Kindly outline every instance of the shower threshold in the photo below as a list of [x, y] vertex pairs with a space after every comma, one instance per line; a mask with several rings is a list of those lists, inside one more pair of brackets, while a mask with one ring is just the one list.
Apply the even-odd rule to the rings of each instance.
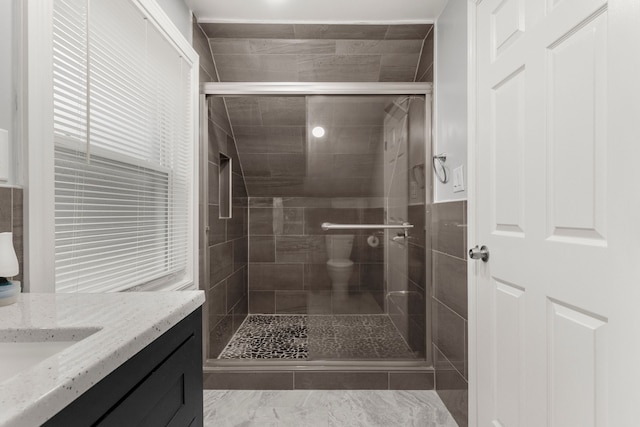
[[205, 372], [230, 371], [238, 372], [243, 371], [319, 371], [327, 370], [332, 371], [409, 371], [434, 372], [433, 367], [424, 360], [406, 361], [395, 360], [361, 361], [291, 361], [279, 360], [275, 361], [206, 359], [203, 368]]
[[210, 359], [205, 362], [203, 370], [205, 389], [285, 390], [308, 389], [402, 389], [429, 390], [434, 388], [435, 373], [432, 366], [423, 358], [412, 352], [387, 315], [249, 315], [217, 359]]
[[316, 390], [327, 389], [358, 390], [362, 389], [389, 390], [433, 390], [435, 383], [435, 373], [433, 368], [424, 361], [313, 361], [304, 363], [287, 361], [257, 362], [253, 360], [229, 360], [211, 359], [204, 363], [203, 372], [204, 388], [223, 390], [233, 389], [250, 390], [292, 390], [307, 389]]

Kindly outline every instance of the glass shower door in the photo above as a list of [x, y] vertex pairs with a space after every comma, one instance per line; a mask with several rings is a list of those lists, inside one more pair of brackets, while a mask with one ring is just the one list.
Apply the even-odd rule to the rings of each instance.
[[[323, 233], [326, 255], [323, 290], [308, 293], [309, 305], [308, 330], [309, 360], [416, 360], [425, 358], [426, 296], [424, 273], [424, 249], [415, 251], [410, 242], [424, 242], [424, 179], [421, 186], [409, 177], [416, 162], [424, 166], [425, 120], [424, 97], [390, 96], [307, 96], [307, 150], [307, 175], [309, 180], [322, 187], [325, 206], [324, 217], [305, 217], [315, 228], [322, 222], [341, 224], [400, 224], [414, 220], [417, 228], [409, 230], [409, 238], [403, 237], [403, 230], [386, 230], [382, 228], [328, 230]], [[321, 136], [315, 136], [313, 130], [320, 127], [325, 131]], [[416, 152], [415, 145], [422, 145], [422, 153]], [[422, 208], [409, 209], [412, 203]], [[410, 263], [416, 271], [410, 275]], [[417, 159], [409, 160], [410, 154]]]
[[[224, 137], [214, 125], [210, 130], [209, 150], [230, 152], [237, 171], [233, 191], [247, 189], [248, 201], [231, 219], [213, 219], [210, 235], [217, 247], [233, 249], [219, 254], [234, 259], [227, 268], [242, 270], [246, 261], [246, 271], [215, 283], [210, 292], [219, 305], [211, 305], [215, 326], [211, 336], [215, 355], [220, 361], [236, 362], [245, 361], [329, 364], [394, 361], [424, 363], [428, 358], [427, 296], [429, 292], [425, 272], [425, 193], [424, 170], [426, 138], [424, 96], [369, 95], [347, 96], [247, 96], [224, 97], [235, 140]], [[242, 295], [237, 290], [240, 279], [247, 280], [249, 311], [245, 320], [243, 310], [237, 313], [232, 303]], [[385, 225], [413, 223], [405, 238], [403, 229], [387, 230]], [[210, 273], [223, 279], [221, 262]], [[246, 238], [241, 235], [243, 214], [247, 217]], [[342, 224], [338, 229], [323, 227], [323, 223]], [[231, 329], [225, 321], [232, 318]], [[222, 242], [223, 235], [232, 241]]]

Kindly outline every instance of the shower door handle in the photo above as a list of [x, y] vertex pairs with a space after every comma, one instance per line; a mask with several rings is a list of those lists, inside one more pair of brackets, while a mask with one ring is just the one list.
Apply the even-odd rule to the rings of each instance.
[[487, 262], [489, 258], [489, 251], [487, 247], [483, 245], [482, 247], [478, 247], [478, 245], [474, 246], [476, 247], [470, 249], [469, 252], [469, 257], [472, 259], [476, 260], [480, 259], [484, 262]]

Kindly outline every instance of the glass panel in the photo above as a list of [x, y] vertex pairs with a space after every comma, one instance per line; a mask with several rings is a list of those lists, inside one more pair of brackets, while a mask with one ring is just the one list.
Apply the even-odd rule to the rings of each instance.
[[[427, 279], [425, 273], [425, 104], [422, 96], [377, 96], [225, 97], [242, 173], [249, 197], [249, 315], [219, 356], [223, 359], [334, 361], [359, 360], [425, 360]], [[402, 230], [360, 229], [323, 230], [321, 226], [325, 222], [341, 224], [371, 225], [416, 223], [406, 239]]]
[[385, 140], [387, 144], [385, 156], [386, 223], [391, 224], [399, 224], [407, 222], [414, 225], [406, 239], [395, 230], [386, 230], [387, 251], [385, 258], [386, 284], [386, 311], [394, 325], [416, 356], [424, 357], [426, 333], [426, 302], [428, 297], [426, 272], [431, 270], [425, 269], [425, 175], [425, 105], [424, 98], [407, 97], [398, 99], [387, 108], [388, 115], [385, 120]]

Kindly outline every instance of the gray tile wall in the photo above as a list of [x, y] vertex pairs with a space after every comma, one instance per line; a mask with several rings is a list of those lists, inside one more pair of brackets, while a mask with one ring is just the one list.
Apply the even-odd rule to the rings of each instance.
[[221, 81], [415, 81], [418, 76], [417, 69], [425, 38], [431, 31], [433, 25], [276, 25], [254, 24], [213, 24], [202, 24], [203, 30], [208, 36]]
[[415, 80], [417, 82], [433, 82], [434, 47], [434, 36], [435, 32], [432, 27], [423, 42], [422, 49], [416, 73]]
[[0, 187], [0, 232], [13, 232], [13, 244], [19, 263], [19, 273], [14, 279], [18, 281], [22, 281], [23, 275], [23, 190], [19, 188]]
[[383, 208], [332, 208], [332, 199], [295, 197], [289, 198], [251, 197], [249, 201], [249, 312], [253, 314], [296, 313], [331, 314], [382, 313], [384, 308], [384, 249], [382, 245], [372, 249], [366, 242], [368, 235], [362, 232], [355, 236], [351, 259], [355, 263], [349, 286], [348, 295], [332, 291], [326, 264], [325, 232], [319, 227], [322, 222], [372, 223], [382, 221]]
[[195, 16], [193, 16], [192, 23], [192, 28], [193, 32], [192, 37], [192, 44], [199, 56], [200, 62], [199, 78], [200, 82], [215, 82], [219, 81], [217, 75], [207, 36], [197, 22]]
[[435, 204], [431, 205], [432, 275], [433, 284], [432, 297], [432, 339], [434, 355], [434, 364], [436, 375], [436, 389], [439, 395], [460, 426], [468, 426], [467, 400], [468, 396], [468, 350], [467, 327], [467, 272], [466, 249], [466, 201]]
[[[206, 288], [209, 317], [209, 358], [216, 358], [243, 321], [248, 312], [248, 199], [242, 171], [239, 165], [237, 150], [234, 139], [227, 131], [229, 127], [221, 98], [208, 97], [209, 110], [208, 183], [207, 193], [208, 205], [208, 256], [205, 261], [209, 263], [209, 275]], [[233, 168], [232, 181], [233, 192], [232, 205], [232, 218], [221, 220], [219, 208], [219, 157], [221, 153], [232, 159]]]
[[428, 32], [432, 28], [432, 24], [384, 25], [353, 25], [331, 24], [249, 24], [227, 23], [206, 23], [201, 25], [209, 38], [290, 39], [363, 39], [386, 40], [424, 39]]
[[[362, 197], [383, 196], [383, 168], [374, 166], [381, 166], [384, 146], [383, 121], [385, 108], [394, 101], [394, 97], [235, 97], [225, 98], [244, 172], [249, 194], [253, 197]], [[321, 139], [308, 134], [305, 130], [321, 124], [327, 132]]]
[[351, 258], [355, 262], [348, 295], [333, 291], [326, 267], [325, 231], [320, 228], [321, 222], [364, 223], [381, 223], [383, 216], [383, 208], [332, 208], [332, 198], [287, 198], [251, 197], [249, 204], [249, 273], [250, 313], [255, 314], [293, 313], [336, 314], [380, 313], [384, 311], [384, 267], [384, 249], [382, 243], [375, 249], [366, 244], [369, 234], [362, 232], [356, 234]]

